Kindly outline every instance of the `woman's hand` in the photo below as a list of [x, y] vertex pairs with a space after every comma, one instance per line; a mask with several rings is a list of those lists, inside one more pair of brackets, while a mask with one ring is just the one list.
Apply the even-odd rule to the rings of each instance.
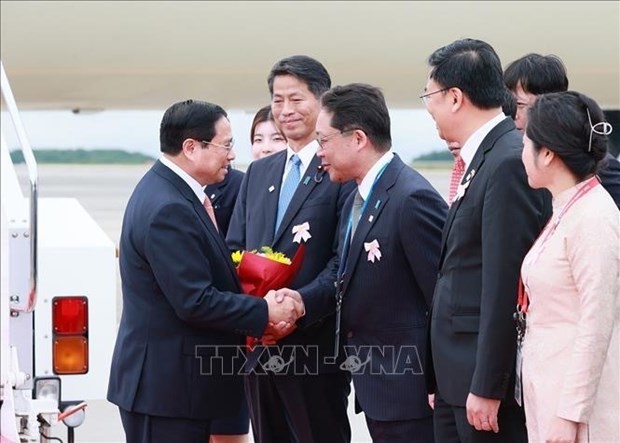
[[431, 409], [435, 410], [435, 394], [428, 394], [428, 403]]
[[578, 423], [557, 417], [554, 417], [551, 422], [545, 441], [547, 443], [574, 443], [577, 435]]

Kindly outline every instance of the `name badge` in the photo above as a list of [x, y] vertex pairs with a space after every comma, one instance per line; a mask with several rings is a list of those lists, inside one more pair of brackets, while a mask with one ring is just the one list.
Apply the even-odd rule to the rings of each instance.
[[516, 372], [515, 381], [514, 396], [515, 400], [520, 407], [524, 406], [523, 405], [522, 396], [522, 380], [521, 376], [522, 370], [522, 344], [520, 340], [517, 345], [516, 362]]

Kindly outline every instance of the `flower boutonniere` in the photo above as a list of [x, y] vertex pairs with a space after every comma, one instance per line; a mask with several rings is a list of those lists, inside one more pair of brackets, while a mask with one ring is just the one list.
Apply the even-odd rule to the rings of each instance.
[[455, 196], [454, 201], [458, 201], [460, 198], [464, 197], [466, 191], [469, 185], [475, 174], [475, 169], [472, 169], [466, 177], [464, 182], [460, 184], [459, 185], [456, 192]]
[[368, 261], [374, 263], [375, 259], [379, 262], [382, 256], [380, 249], [380, 245], [376, 239], [372, 241], [364, 243], [364, 248], [367, 253], [368, 251]]
[[312, 237], [309, 230], [310, 227], [308, 222], [297, 225], [292, 228], [292, 232], [294, 235], [293, 242], [300, 244], [303, 240], [304, 244], [306, 241]]

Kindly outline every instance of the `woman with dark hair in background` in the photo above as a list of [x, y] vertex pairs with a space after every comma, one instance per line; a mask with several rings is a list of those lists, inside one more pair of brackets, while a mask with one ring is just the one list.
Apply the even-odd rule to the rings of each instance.
[[619, 378], [619, 344], [618, 337], [620, 278], [620, 213], [609, 194], [603, 189], [596, 175], [597, 168], [607, 152], [607, 136], [613, 131], [596, 102], [580, 93], [570, 91], [539, 95], [529, 110], [522, 158], [531, 188], [547, 188], [553, 195], [553, 216], [524, 259], [522, 270], [522, 279], [525, 291], [519, 298], [520, 310], [527, 315], [522, 350], [523, 397], [529, 440], [533, 442], [603, 442], [620, 441]]
[[259, 110], [256, 114], [252, 123], [250, 136], [252, 147], [252, 156], [255, 160], [283, 150], [287, 148], [287, 140], [281, 131], [277, 126], [271, 112], [271, 105], [267, 105]]

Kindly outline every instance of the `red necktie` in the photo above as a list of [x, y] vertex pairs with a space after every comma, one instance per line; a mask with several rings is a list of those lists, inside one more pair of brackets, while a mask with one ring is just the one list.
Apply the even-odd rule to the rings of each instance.
[[456, 194], [459, 185], [462, 179], [463, 175], [465, 171], [465, 163], [461, 156], [455, 157], [453, 167], [451, 173], [450, 185], [449, 194], [449, 204], [452, 204]]
[[214, 209], [212, 205], [209, 197], [207, 196], [204, 201], [203, 205], [206, 211], [213, 223], [216, 229], [218, 231], [218, 227], [215, 215]]

